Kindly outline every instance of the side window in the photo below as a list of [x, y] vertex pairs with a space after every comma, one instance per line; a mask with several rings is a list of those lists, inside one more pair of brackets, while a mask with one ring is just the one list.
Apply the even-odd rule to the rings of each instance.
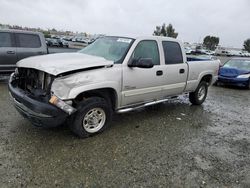
[[132, 55], [132, 58], [138, 59], [143, 58], [151, 58], [153, 61], [154, 65], [160, 65], [160, 61], [159, 54], [158, 46], [156, 41], [146, 40], [144, 41], [139, 42], [134, 51]]
[[41, 47], [41, 42], [39, 36], [34, 34], [28, 34], [16, 33], [15, 36], [16, 34], [16, 38], [18, 45], [18, 47], [29, 48], [37, 48]]
[[168, 41], [164, 41], [162, 42], [163, 46], [164, 53], [165, 59], [165, 64], [178, 64], [183, 63], [183, 59], [182, 52], [180, 45], [176, 42]]
[[6, 32], [0, 32], [0, 47], [12, 47], [12, 45], [11, 34]]

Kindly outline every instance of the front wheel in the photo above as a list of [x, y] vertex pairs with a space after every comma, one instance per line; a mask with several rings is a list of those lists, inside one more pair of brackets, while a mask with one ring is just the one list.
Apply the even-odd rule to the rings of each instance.
[[201, 81], [197, 88], [194, 92], [189, 93], [189, 98], [190, 102], [194, 105], [201, 105], [205, 100], [207, 96], [208, 88], [208, 83], [204, 81]]
[[107, 128], [109, 122], [110, 122], [112, 115], [112, 109], [109, 105], [103, 98], [97, 97], [91, 97], [78, 104], [77, 108], [77, 112], [72, 116], [71, 121], [70, 129], [78, 136], [81, 138], [85, 138], [103, 131]]

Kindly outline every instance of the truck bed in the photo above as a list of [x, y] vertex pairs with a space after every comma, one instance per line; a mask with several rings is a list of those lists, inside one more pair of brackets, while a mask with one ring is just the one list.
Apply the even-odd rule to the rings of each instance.
[[[218, 77], [218, 73], [220, 62], [219, 60], [205, 59], [199, 59], [197, 58], [193, 61], [188, 61], [187, 63], [189, 68], [189, 72], [187, 80], [187, 85], [185, 91], [187, 92], [194, 91], [197, 87], [199, 83], [199, 82], [204, 75], [211, 75], [211, 76], [213, 79], [211, 83], [209, 84], [213, 84], [216, 81]], [[191, 60], [190, 57], [189, 60]]]

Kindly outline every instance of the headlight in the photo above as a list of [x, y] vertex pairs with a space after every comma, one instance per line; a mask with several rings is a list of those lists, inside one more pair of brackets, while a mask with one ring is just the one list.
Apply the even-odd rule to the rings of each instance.
[[240, 75], [236, 77], [238, 78], [249, 78], [250, 76], [250, 74], [243, 74], [245, 75]]
[[58, 96], [53, 95], [49, 101], [50, 103], [56, 106], [61, 109], [65, 112], [69, 114], [70, 115], [76, 111], [77, 110], [70, 105], [65, 102], [57, 97]]

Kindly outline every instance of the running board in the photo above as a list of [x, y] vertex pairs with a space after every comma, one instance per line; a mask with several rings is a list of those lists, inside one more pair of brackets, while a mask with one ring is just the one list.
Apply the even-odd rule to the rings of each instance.
[[124, 113], [139, 109], [145, 107], [150, 106], [161, 103], [168, 101], [172, 99], [173, 99], [175, 98], [171, 98], [169, 99], [165, 99], [151, 102], [140, 105], [135, 107], [125, 108], [118, 110], [117, 113]]

